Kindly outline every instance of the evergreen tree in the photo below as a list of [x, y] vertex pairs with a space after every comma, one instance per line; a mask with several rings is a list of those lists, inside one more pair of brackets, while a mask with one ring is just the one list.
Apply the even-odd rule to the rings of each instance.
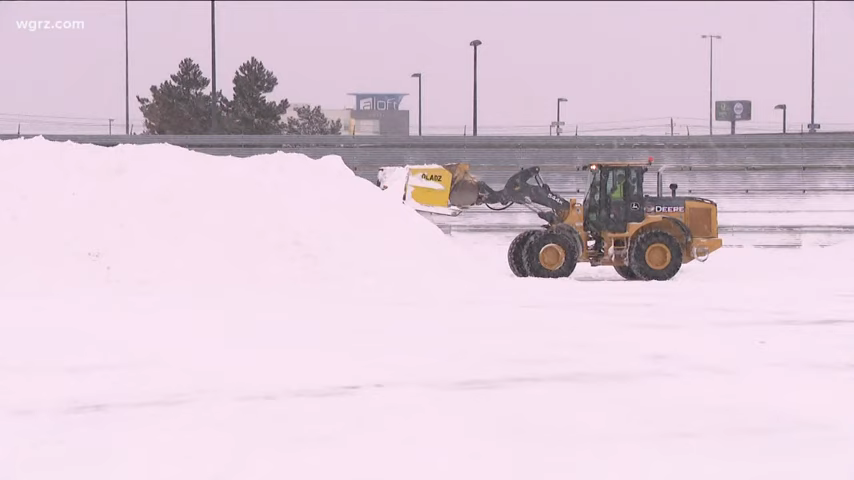
[[250, 60], [241, 65], [235, 73], [233, 80], [234, 91], [232, 100], [224, 100], [224, 117], [221, 123], [228, 133], [245, 134], [281, 134], [285, 126], [281, 118], [287, 111], [290, 105], [287, 99], [276, 102], [267, 100], [265, 94], [270, 94], [279, 83], [272, 71], [267, 70], [263, 64], [253, 56]]
[[145, 133], [154, 134], [209, 134], [211, 121], [210, 94], [205, 92], [211, 81], [204, 76], [199, 66], [190, 58], [185, 58], [180, 62], [178, 72], [170, 76], [171, 80], [150, 88], [151, 99], [137, 96], [144, 119]]
[[341, 120], [330, 121], [321, 111], [320, 106], [317, 106], [312, 109], [309, 105], [295, 108], [297, 117], [288, 119], [286, 127], [286, 133], [297, 135], [337, 135], [341, 134], [342, 126]]

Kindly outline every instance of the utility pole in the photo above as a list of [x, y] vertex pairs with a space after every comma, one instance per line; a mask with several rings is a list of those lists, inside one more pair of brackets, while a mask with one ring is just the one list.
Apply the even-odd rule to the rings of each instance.
[[477, 136], [477, 47], [483, 43], [479, 40], [473, 40], [469, 45], [474, 47], [474, 72], [473, 95], [473, 127], [472, 136]]
[[418, 78], [418, 133], [419, 137], [422, 136], [422, 73], [415, 73], [410, 76], [413, 78]]
[[674, 136], [674, 121], [672, 117], [671, 116], [670, 123], [670, 136]]
[[812, 0], [812, 62], [811, 85], [811, 119], [809, 127], [809, 132], [814, 134], [816, 130], [815, 119], [815, 0]]
[[709, 34], [707, 35], [702, 35], [701, 38], [709, 38], [710, 42], [709, 72], [709, 136], [713, 135], [713, 115], [714, 111], [713, 98], [713, 40], [723, 38], [719, 35], [713, 35]]
[[125, 0], [124, 4], [125, 26], [125, 67], [126, 73], [125, 71], [126, 103], [125, 134], [130, 135], [129, 108], [129, 52], [128, 19], [128, 0]]
[[211, 0], [211, 44], [212, 64], [211, 83], [212, 87], [211, 100], [211, 134], [215, 134], [217, 130], [217, 99], [216, 76], [216, 64], [215, 41], [215, 0]]
[[108, 118], [109, 126], [109, 130], [108, 131], [110, 136], [112, 133], [112, 124], [114, 120], [115, 119], [110, 118], [109, 120]]

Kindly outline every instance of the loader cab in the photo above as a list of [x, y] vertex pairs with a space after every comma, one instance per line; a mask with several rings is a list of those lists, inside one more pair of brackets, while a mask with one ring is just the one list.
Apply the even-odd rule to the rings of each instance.
[[585, 167], [588, 171], [588, 189], [583, 201], [584, 213], [584, 227], [589, 230], [623, 233], [627, 231], [628, 223], [644, 221], [644, 201], [643, 178], [648, 168], [648, 164], [626, 164], [593, 163]]

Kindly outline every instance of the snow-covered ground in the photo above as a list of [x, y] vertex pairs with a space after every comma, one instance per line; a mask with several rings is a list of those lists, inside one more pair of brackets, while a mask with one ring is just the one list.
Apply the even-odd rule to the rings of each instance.
[[513, 278], [505, 264], [508, 235], [445, 234], [393, 196], [354, 176], [335, 156], [317, 160], [283, 154], [241, 159], [208, 156], [163, 145], [100, 148], [35, 140], [0, 141], [0, 480], [158, 480], [290, 478], [350, 480], [521, 479], [851, 479], [854, 472], [854, 287], [848, 271], [854, 263], [852, 243], [789, 250], [723, 249], [703, 264], [691, 263], [671, 282], [624, 282], [609, 268], [580, 265], [571, 279]]

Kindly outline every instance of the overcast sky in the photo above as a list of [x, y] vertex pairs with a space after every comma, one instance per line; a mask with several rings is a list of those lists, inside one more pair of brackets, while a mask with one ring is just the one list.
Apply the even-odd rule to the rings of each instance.
[[[624, 125], [657, 125], [649, 134], [664, 134], [670, 117], [676, 117], [677, 129], [692, 124], [692, 135], [708, 132], [709, 43], [700, 34], [720, 34], [714, 53], [715, 100], [752, 100], [753, 120], [738, 127], [769, 130], [781, 126], [781, 114], [772, 107], [786, 102], [791, 129], [810, 121], [811, 2], [283, 2], [217, 1], [216, 8], [217, 83], [230, 96], [232, 76], [240, 64], [254, 55], [280, 78], [272, 98], [320, 105], [327, 110], [354, 106], [350, 92], [409, 92], [401, 107], [411, 110], [413, 128], [417, 120], [417, 82], [410, 74], [423, 72], [424, 133], [472, 129], [472, 40], [478, 39], [479, 133], [547, 132], [559, 97], [566, 97], [561, 120], [592, 130]], [[3, 47], [3, 73], [0, 77], [0, 132], [13, 133], [22, 121], [22, 133], [107, 133], [107, 118], [114, 118], [114, 132], [123, 130], [125, 114], [124, 1], [76, 2], [0, 1], [0, 43]], [[210, 77], [210, 1], [133, 2], [129, 4], [131, 123], [141, 132], [141, 116], [134, 95], [148, 95], [149, 86], [163, 82], [184, 57], [192, 57]], [[816, 121], [826, 129], [854, 128], [854, 1], [816, 3]], [[83, 29], [31, 31], [18, 25], [29, 20], [83, 21]], [[728, 124], [715, 124], [727, 133]]]

